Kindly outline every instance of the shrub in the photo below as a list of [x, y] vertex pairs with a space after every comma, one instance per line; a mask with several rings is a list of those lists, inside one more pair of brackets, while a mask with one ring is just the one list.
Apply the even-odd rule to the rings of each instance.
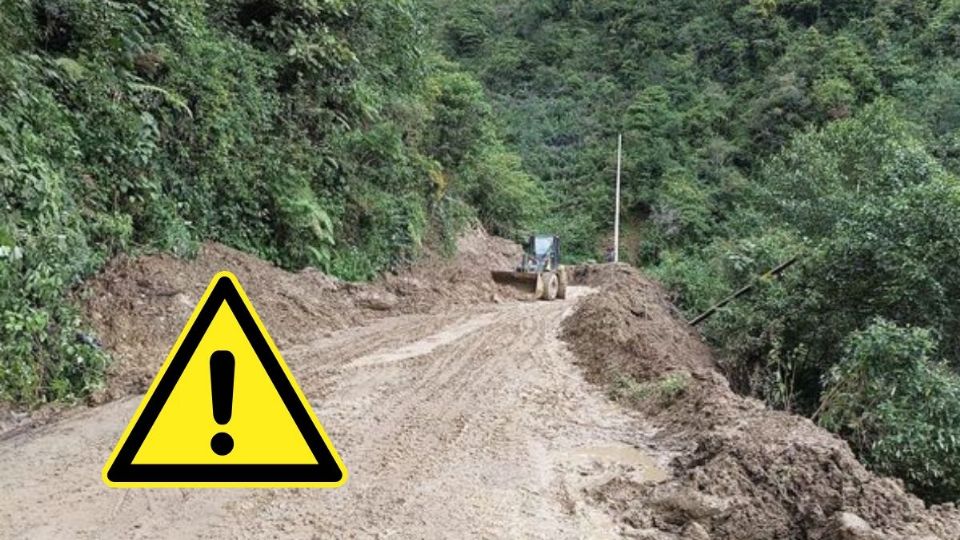
[[106, 363], [69, 300], [81, 282], [117, 252], [162, 249], [189, 256], [201, 241], [215, 240], [261, 256], [290, 269], [313, 265], [347, 279], [366, 279], [417, 257], [428, 237], [450, 242], [473, 215], [506, 235], [528, 226], [537, 186], [500, 142], [482, 86], [438, 57], [424, 33], [422, 3], [400, 0], [370, 4], [357, 1], [228, 0], [215, 8], [181, 0], [129, 2], [34, 0], [10, 4], [0, 16], [0, 223], [0, 398], [28, 404], [83, 396], [99, 383]]
[[846, 342], [842, 359], [830, 372], [819, 418], [822, 425], [843, 435], [874, 471], [903, 478], [912, 490], [932, 502], [945, 502], [960, 499], [960, 379], [934, 358], [938, 340], [928, 329], [900, 327], [879, 319], [865, 330], [852, 334]]

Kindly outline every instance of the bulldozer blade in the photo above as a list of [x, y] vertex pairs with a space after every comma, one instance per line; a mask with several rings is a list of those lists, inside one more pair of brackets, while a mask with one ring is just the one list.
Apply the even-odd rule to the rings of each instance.
[[538, 300], [542, 295], [544, 287], [543, 282], [539, 274], [535, 273], [522, 272], [492, 271], [492, 277], [495, 282], [504, 285], [508, 285], [530, 293]]
[[532, 288], [535, 288], [538, 277], [539, 276], [535, 273], [500, 271], [492, 271], [492, 277], [495, 282], [506, 285], [528, 286]]

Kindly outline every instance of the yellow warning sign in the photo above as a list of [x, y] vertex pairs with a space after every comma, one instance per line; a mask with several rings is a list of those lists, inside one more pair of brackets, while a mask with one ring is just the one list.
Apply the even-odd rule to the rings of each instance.
[[103, 469], [103, 480], [112, 487], [338, 487], [347, 481], [347, 471], [233, 273], [223, 271], [214, 277]]

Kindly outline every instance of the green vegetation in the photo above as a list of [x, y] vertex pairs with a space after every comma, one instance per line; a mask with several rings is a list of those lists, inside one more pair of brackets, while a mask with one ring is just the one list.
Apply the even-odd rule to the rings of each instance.
[[365, 279], [416, 257], [425, 242], [446, 245], [469, 218], [478, 217], [491, 229], [508, 236], [522, 233], [536, 214], [539, 187], [500, 141], [481, 85], [441, 57], [426, 37], [421, 5], [408, 0], [369, 3], [352, 0], [234, 0], [212, 3], [195, 0], [4, 0], [0, 12], [0, 385], [0, 398], [26, 404], [82, 396], [99, 384], [107, 360], [86, 336], [70, 297], [78, 284], [121, 250], [161, 249], [188, 256], [200, 240], [217, 240], [292, 268], [313, 265], [346, 279]]
[[638, 382], [631, 377], [620, 376], [612, 386], [611, 395], [612, 399], [624, 399], [639, 404], [650, 401], [654, 402], [660, 406], [665, 407], [670, 405], [686, 392], [692, 381], [688, 372], [680, 372], [667, 375], [655, 381]]
[[[559, 232], [579, 257], [598, 259], [610, 241], [616, 135], [624, 133], [624, 222], [628, 230], [622, 256], [656, 274], [675, 294], [676, 303], [691, 317], [778, 264], [800, 254], [802, 260], [780, 280], [764, 281], [752, 295], [729, 305], [702, 327], [705, 334], [722, 353], [724, 366], [737, 389], [785, 409], [810, 416], [823, 407], [819, 422], [845, 436], [866, 462], [882, 472], [898, 475], [929, 501], [960, 500], [955, 442], [960, 439], [960, 427], [954, 418], [960, 384], [960, 180], [960, 3], [952, 0], [709, 0], [595, 0], [482, 0], [470, 3], [436, 0], [446, 16], [436, 30], [450, 54], [484, 82], [508, 143], [551, 196], [553, 220], [540, 223]], [[848, 381], [883, 371], [866, 387]]]
[[832, 368], [821, 408], [822, 424], [844, 435], [876, 470], [906, 479], [918, 493], [932, 500], [943, 500], [945, 493], [956, 493], [960, 488], [960, 440], [956, 435], [960, 427], [960, 381], [942, 366], [931, 360], [938, 343], [928, 330], [902, 328], [881, 320], [862, 331], [852, 334], [839, 364]]
[[[811, 416], [847, 438], [869, 465], [898, 476], [930, 501], [959, 499], [956, 412], [960, 382], [960, 10], [957, 0], [514, 0], [361, 2], [356, 0], [2, 0], [0, 30], [0, 399], [27, 404], [82, 396], [100, 383], [107, 358], [88, 339], [71, 299], [78, 285], [119, 251], [163, 250], [189, 256], [201, 240], [218, 240], [292, 268], [312, 265], [346, 279], [366, 279], [416, 258], [425, 244], [448, 246], [462, 224], [477, 218], [495, 233], [516, 237], [534, 229], [559, 234], [575, 259], [599, 258], [609, 244], [615, 138], [624, 133], [624, 256], [660, 277], [691, 317], [775, 264], [801, 254], [801, 263], [720, 312], [702, 328], [719, 350], [734, 387], [778, 407]], [[666, 396], [683, 390], [683, 381], [653, 383]]]

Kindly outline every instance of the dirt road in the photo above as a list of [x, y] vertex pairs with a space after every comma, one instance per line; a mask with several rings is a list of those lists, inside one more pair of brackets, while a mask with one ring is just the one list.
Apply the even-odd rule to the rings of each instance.
[[42, 428], [0, 436], [0, 536], [73, 538], [296, 537], [513, 537], [572, 538], [617, 536], [619, 526], [585, 495], [585, 489], [617, 476], [645, 482], [662, 478], [666, 456], [646, 448], [647, 432], [639, 417], [608, 400], [599, 388], [586, 383], [558, 334], [561, 321], [588, 290], [576, 288], [565, 302], [488, 305], [444, 314], [399, 316], [342, 332], [282, 352], [352, 474], [347, 485], [337, 490], [112, 490], [100, 483], [100, 468], [141, 397], [133, 397], [78, 411]]

